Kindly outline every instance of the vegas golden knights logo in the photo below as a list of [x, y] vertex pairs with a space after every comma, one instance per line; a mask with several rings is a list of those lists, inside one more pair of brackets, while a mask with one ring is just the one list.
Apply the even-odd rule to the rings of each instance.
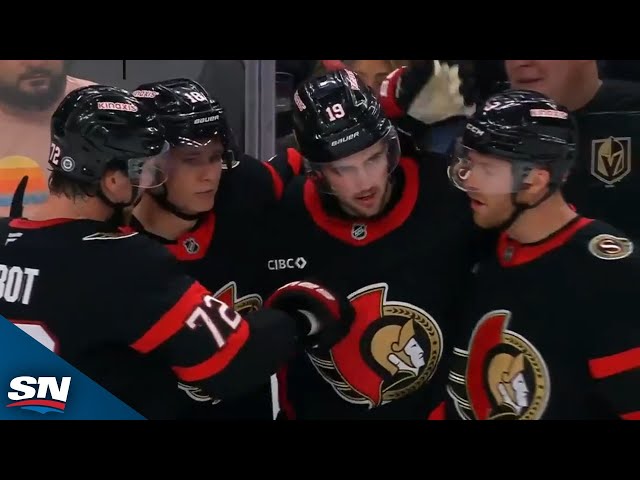
[[478, 322], [469, 343], [468, 350], [454, 349], [454, 357], [447, 390], [449, 395], [453, 400], [458, 414], [464, 419], [489, 420], [536, 420], [541, 418], [548, 404], [550, 392], [550, 380], [547, 367], [539, 352], [523, 336], [507, 329], [512, 314], [505, 310], [497, 310], [488, 313]]
[[349, 299], [356, 312], [356, 318], [348, 336], [327, 352], [308, 354], [318, 372], [334, 389], [339, 396], [348, 402], [374, 408], [404, 397], [415, 392], [431, 379], [440, 362], [443, 347], [441, 331], [434, 318], [425, 311], [408, 303], [387, 300], [388, 284], [380, 283], [365, 287], [351, 294]]
[[[251, 294], [240, 297], [237, 296], [237, 286], [235, 282], [231, 281], [216, 292], [214, 297], [232, 308], [241, 315], [245, 315], [250, 312], [257, 310], [262, 307], [262, 298], [256, 294]], [[178, 388], [183, 391], [193, 400], [197, 402], [208, 402], [214, 405], [222, 401], [212, 397], [205, 393], [198, 387], [178, 382]]]
[[596, 139], [592, 141], [592, 148], [591, 171], [592, 175], [608, 185], [612, 185], [620, 181], [631, 172], [631, 137], [610, 137], [605, 139]]

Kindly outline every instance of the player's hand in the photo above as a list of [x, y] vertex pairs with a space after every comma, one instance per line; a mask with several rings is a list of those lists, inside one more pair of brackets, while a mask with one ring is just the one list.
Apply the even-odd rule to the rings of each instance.
[[334, 294], [318, 284], [302, 281], [296, 281], [285, 285], [276, 290], [265, 302], [265, 307], [282, 310], [290, 315], [298, 321], [301, 333], [305, 337], [304, 344], [307, 348], [329, 349], [346, 336], [355, 317], [355, 311], [347, 299]]
[[398, 118], [407, 115], [426, 125], [431, 125], [455, 117], [469, 117], [474, 111], [474, 94], [475, 90], [473, 69], [470, 61], [460, 60], [418, 60], [413, 62], [407, 67], [402, 67], [389, 74], [381, 86], [380, 97], [385, 113], [392, 118]]

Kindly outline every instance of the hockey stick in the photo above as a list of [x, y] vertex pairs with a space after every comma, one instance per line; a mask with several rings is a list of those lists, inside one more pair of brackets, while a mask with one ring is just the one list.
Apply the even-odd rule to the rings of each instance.
[[21, 218], [23, 213], [23, 208], [24, 196], [29, 177], [25, 175], [21, 180], [14, 192], [11, 204], [9, 216], [11, 218]]

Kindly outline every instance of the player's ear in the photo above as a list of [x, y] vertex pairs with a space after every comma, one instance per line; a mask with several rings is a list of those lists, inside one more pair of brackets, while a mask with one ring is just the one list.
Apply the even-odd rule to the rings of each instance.
[[535, 168], [530, 171], [526, 182], [529, 186], [528, 185], [527, 191], [533, 195], [537, 196], [540, 195], [547, 189], [551, 179], [549, 171], [545, 169]]
[[105, 195], [112, 201], [117, 203], [127, 201], [131, 194], [131, 184], [127, 176], [120, 170], [115, 169], [111, 170], [107, 170], [101, 180], [101, 188]]

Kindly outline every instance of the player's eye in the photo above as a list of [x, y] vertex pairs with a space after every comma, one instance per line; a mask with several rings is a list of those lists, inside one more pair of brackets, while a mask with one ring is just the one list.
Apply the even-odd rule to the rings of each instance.
[[378, 163], [379, 162], [384, 159], [384, 152], [380, 152], [371, 157], [367, 160], [367, 163], [372, 164]]

